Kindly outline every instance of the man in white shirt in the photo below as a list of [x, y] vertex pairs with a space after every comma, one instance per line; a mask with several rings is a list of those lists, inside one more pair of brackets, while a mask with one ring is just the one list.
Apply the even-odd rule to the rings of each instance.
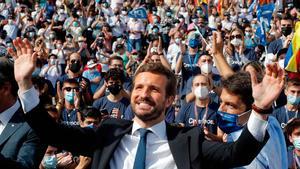
[[[35, 66], [36, 55], [32, 53], [28, 40], [22, 40], [18, 38], [14, 42], [16, 49], [18, 49], [18, 55], [14, 54], [15, 60], [15, 67], [22, 71], [15, 72], [15, 77], [18, 83], [20, 89], [19, 94], [26, 117], [31, 126], [33, 126], [39, 135], [47, 142], [84, 155], [93, 155], [92, 168], [177, 168], [181, 169], [188, 168], [226, 168], [235, 167], [247, 164], [251, 162], [261, 149], [268, 138], [266, 130], [268, 116], [262, 113], [269, 113], [268, 110], [283, 88], [284, 83], [283, 79], [284, 75], [281, 69], [275, 65], [273, 69], [269, 69], [264, 78], [262, 83], [258, 83], [255, 74], [251, 78], [253, 90], [254, 105], [255, 109], [251, 113], [247, 126], [236, 143], [226, 144], [204, 140], [204, 133], [197, 128], [180, 128], [168, 125], [164, 121], [166, 108], [172, 104], [176, 93], [176, 80], [175, 75], [161, 64], [153, 63], [146, 64], [137, 71], [135, 77], [133, 90], [131, 96], [131, 104], [135, 117], [133, 121], [110, 119], [105, 120], [99, 128], [95, 130], [86, 128], [82, 129], [76, 128], [67, 128], [52, 121], [48, 114], [44, 112], [43, 108], [39, 105], [39, 100], [37, 92], [33, 89], [30, 78]], [[217, 42], [214, 38], [214, 47], [220, 54], [222, 47], [222, 42]]]
[[37, 136], [25, 121], [24, 114], [22, 110], [19, 102], [17, 98], [18, 85], [14, 78], [14, 70], [12, 61], [4, 57], [0, 57], [0, 91], [1, 95], [0, 100], [0, 168], [10, 168], [14, 169], [18, 168], [27, 169], [34, 168], [38, 168], [39, 164], [42, 159], [46, 146], [42, 146], [38, 137]]
[[140, 19], [132, 18], [131, 17], [127, 25], [127, 29], [129, 33], [129, 41], [127, 48], [128, 46], [128, 51], [130, 52], [134, 49], [138, 51], [142, 50], [141, 49], [142, 41], [142, 34], [144, 33], [145, 29], [145, 27], [143, 23]]
[[17, 25], [15, 24], [12, 16], [9, 16], [8, 18], [8, 22], [5, 26], [4, 24], [3, 31], [4, 29], [7, 33], [7, 36], [11, 38], [11, 39], [15, 39], [17, 37], [18, 29]]

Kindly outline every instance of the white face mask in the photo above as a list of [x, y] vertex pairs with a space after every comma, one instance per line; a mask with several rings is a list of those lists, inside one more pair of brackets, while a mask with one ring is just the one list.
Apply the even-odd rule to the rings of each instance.
[[239, 46], [242, 45], [242, 40], [240, 39], [235, 38], [231, 40], [231, 44], [235, 46]]
[[61, 49], [62, 45], [63, 44], [57, 44], [56, 47], [57, 49]]
[[280, 59], [278, 62], [278, 63], [280, 67], [280, 68], [284, 69], [284, 63], [285, 59]]
[[181, 40], [180, 38], [176, 38], [175, 41], [176, 44], [179, 44]]
[[50, 59], [50, 64], [53, 65], [56, 63], [56, 59]]
[[202, 64], [200, 68], [201, 70], [201, 72], [208, 74], [212, 72], [212, 66], [213, 68], [212, 64], [207, 63], [203, 63], [205, 64]]
[[195, 88], [194, 93], [197, 99], [204, 99], [208, 98], [209, 91], [207, 87], [205, 86], [199, 86]]

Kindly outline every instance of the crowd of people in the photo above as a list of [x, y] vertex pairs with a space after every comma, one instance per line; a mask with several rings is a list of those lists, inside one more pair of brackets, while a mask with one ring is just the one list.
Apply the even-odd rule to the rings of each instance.
[[[23, 119], [36, 119], [31, 115], [27, 115], [26, 106], [35, 103], [33, 99], [22, 99], [22, 93], [18, 89], [21, 79], [15, 73], [21, 74], [25, 70], [21, 55], [26, 53], [33, 55], [35, 66], [30, 78], [33, 86], [38, 93], [40, 102], [55, 123], [65, 126], [87, 128], [97, 130], [108, 119], [117, 119], [150, 121], [159, 117], [155, 112], [162, 110], [164, 119], [168, 125], [179, 128], [195, 127], [203, 132], [205, 139], [214, 142], [226, 143], [241, 142], [246, 127], [256, 140], [266, 143], [250, 162], [226, 162], [225, 155], [212, 158], [223, 164], [195, 164], [191, 162], [191, 166], [235, 168], [245, 168], [300, 169], [300, 121], [298, 112], [300, 107], [300, 75], [289, 76], [289, 72], [285, 71], [285, 58], [295, 33], [295, 26], [300, 17], [299, 2], [294, 3], [289, 0], [212, 0], [208, 1], [178, 0], [45, 0], [38, 1], [28, 0], [0, 0], [0, 93], [4, 95], [0, 100], [0, 165], [18, 168], [33, 168], [48, 169], [63, 168], [82, 169], [98, 166], [114, 168], [130, 168], [134, 164], [128, 158], [120, 165], [116, 154], [110, 154], [111, 162], [103, 164], [94, 161], [104, 158], [89, 154], [92, 145], [75, 145], [75, 143], [95, 144], [96, 140], [83, 142], [78, 141], [64, 147], [61, 142], [52, 142], [52, 137], [63, 136], [62, 132], [53, 133], [49, 128], [48, 133], [40, 134], [37, 123], [22, 121], [22, 131], [14, 133], [16, 114], [23, 114], [22, 107], [27, 116]], [[269, 24], [264, 25], [259, 18], [258, 5], [273, 3], [275, 7]], [[161, 164], [153, 164], [154, 168], [190, 168], [179, 163], [171, 150], [176, 164], [170, 166], [167, 158], [162, 158]], [[263, 124], [253, 122], [252, 111], [270, 114]], [[252, 133], [251, 124], [266, 129], [267, 140]], [[141, 116], [138, 111], [146, 110], [161, 104], [146, 116]], [[43, 116], [39, 120], [46, 125], [53, 125]], [[168, 81], [164, 94], [158, 98], [165, 84], [165, 76]], [[163, 75], [163, 78], [148, 76], [147, 72]], [[208, 153], [202, 157], [211, 163], [208, 156], [214, 156]], [[220, 153], [208, 144], [211, 149], [210, 153]], [[12, 150], [15, 140], [20, 140], [16, 147]], [[118, 154], [128, 150], [117, 148]], [[78, 149], [86, 146], [86, 153]], [[264, 30], [264, 39], [258, 32]], [[79, 137], [68, 135], [72, 139], [80, 139]], [[136, 102], [134, 97], [144, 97]], [[160, 156], [148, 158], [159, 160]], [[144, 16], [135, 14], [145, 12]], [[119, 144], [127, 143], [122, 139]], [[35, 98], [27, 94], [26, 98]], [[154, 128], [151, 134], [157, 134]], [[6, 141], [10, 136], [14, 140]], [[65, 128], [53, 127], [62, 130]]]

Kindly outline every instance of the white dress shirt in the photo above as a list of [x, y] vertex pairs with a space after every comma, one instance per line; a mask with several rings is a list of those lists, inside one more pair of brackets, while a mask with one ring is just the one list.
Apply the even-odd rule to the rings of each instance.
[[[151, 169], [158, 169], [162, 168], [175, 169], [177, 168], [169, 146], [166, 134], [166, 125], [164, 121], [163, 121], [147, 129], [153, 131], [148, 134], [147, 140], [146, 163], [146, 168]], [[122, 138], [111, 159], [109, 164], [110, 168], [127, 169], [133, 168], [134, 161], [137, 148], [139, 141], [139, 132], [136, 131], [141, 128], [138, 124], [134, 122], [131, 134], [127, 134]], [[262, 142], [265, 136], [266, 131], [268, 123], [267, 121], [263, 120], [253, 111], [250, 116], [247, 124], [249, 132], [254, 136], [254, 138], [260, 142]], [[25, 113], [30, 111], [38, 105], [39, 101], [38, 93], [34, 87], [22, 93], [19, 91], [18, 93], [21, 103], [23, 109]]]
[[[146, 161], [145, 168], [150, 169], [166, 168], [167, 169], [177, 169], [175, 162], [169, 147], [168, 140], [166, 134], [166, 127], [165, 120], [147, 129], [151, 131], [147, 135], [146, 157]], [[129, 169], [133, 168], [135, 158], [139, 141], [139, 137], [140, 135], [138, 131], [141, 127], [134, 121], [132, 129], [131, 134], [127, 134], [122, 138], [111, 159], [109, 164], [111, 169], [112, 168], [125, 169]]]
[[19, 101], [17, 100], [14, 105], [4, 111], [5, 112], [0, 113], [0, 136], [1, 134], [8, 123], [17, 110], [19, 109], [20, 105]]

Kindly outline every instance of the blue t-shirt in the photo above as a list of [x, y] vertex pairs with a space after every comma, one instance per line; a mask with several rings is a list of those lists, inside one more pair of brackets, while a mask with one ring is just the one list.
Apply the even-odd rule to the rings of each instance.
[[[165, 120], [168, 123], [174, 123], [175, 121], [175, 108], [172, 106], [171, 106], [166, 109]], [[132, 120], [134, 118], [134, 114], [131, 106], [128, 106], [126, 110], [124, 115], [124, 119], [128, 120]]]
[[[99, 71], [95, 70], [87, 70], [85, 71], [84, 71], [82, 76], [90, 80], [91, 81], [95, 79], [96, 78], [101, 77], [101, 75]], [[98, 84], [92, 83], [91, 84], [91, 90], [93, 94], [94, 94], [98, 86]]]
[[[206, 111], [206, 108], [204, 107], [200, 107], [196, 106], [196, 111], [198, 114], [198, 124], [200, 128], [203, 124], [204, 125], [209, 128], [207, 129], [211, 132], [215, 134], [217, 133], [216, 113], [218, 108], [218, 106], [216, 103], [212, 102], [211, 102], [208, 107], [207, 114], [205, 120], [203, 117]], [[186, 126], [193, 126], [195, 119], [196, 121], [195, 112], [195, 102], [189, 102], [191, 103], [187, 103], [182, 106], [176, 119], [177, 124], [178, 123], [182, 123]]]
[[68, 111], [65, 107], [62, 111], [60, 121], [61, 123], [66, 125], [75, 126], [73, 125], [79, 126], [79, 124], [77, 116], [77, 111], [75, 109], [69, 110]]
[[283, 42], [281, 38], [280, 38], [278, 39], [277, 39], [273, 41], [269, 44], [268, 48], [267, 52], [268, 50], [268, 53], [273, 53], [274, 55], [277, 54], [278, 51], [283, 48]]
[[284, 128], [289, 120], [295, 117], [295, 118], [299, 118], [300, 116], [297, 110], [296, 112], [294, 111], [287, 111], [286, 107], [285, 106], [281, 106], [283, 107], [280, 107], [274, 110], [272, 114], [278, 121], [282, 128]]
[[200, 55], [199, 51], [196, 55], [192, 55], [186, 54], [183, 56], [182, 75], [182, 81], [179, 92], [180, 97], [184, 97], [186, 94], [187, 87], [188, 88], [192, 86], [188, 86], [187, 82], [194, 76], [200, 73], [201, 71], [200, 67], [197, 64], [200, 57]]
[[109, 100], [108, 99], [106, 95], [105, 97], [101, 97], [101, 98], [94, 101], [93, 106], [99, 110], [106, 109], [108, 112], [110, 116], [111, 114], [113, 109], [115, 108], [119, 109], [122, 115], [121, 119], [122, 117], [123, 119], [124, 115], [126, 109], [130, 103], [130, 102], [127, 98], [123, 97], [120, 101], [116, 102], [112, 102]]

